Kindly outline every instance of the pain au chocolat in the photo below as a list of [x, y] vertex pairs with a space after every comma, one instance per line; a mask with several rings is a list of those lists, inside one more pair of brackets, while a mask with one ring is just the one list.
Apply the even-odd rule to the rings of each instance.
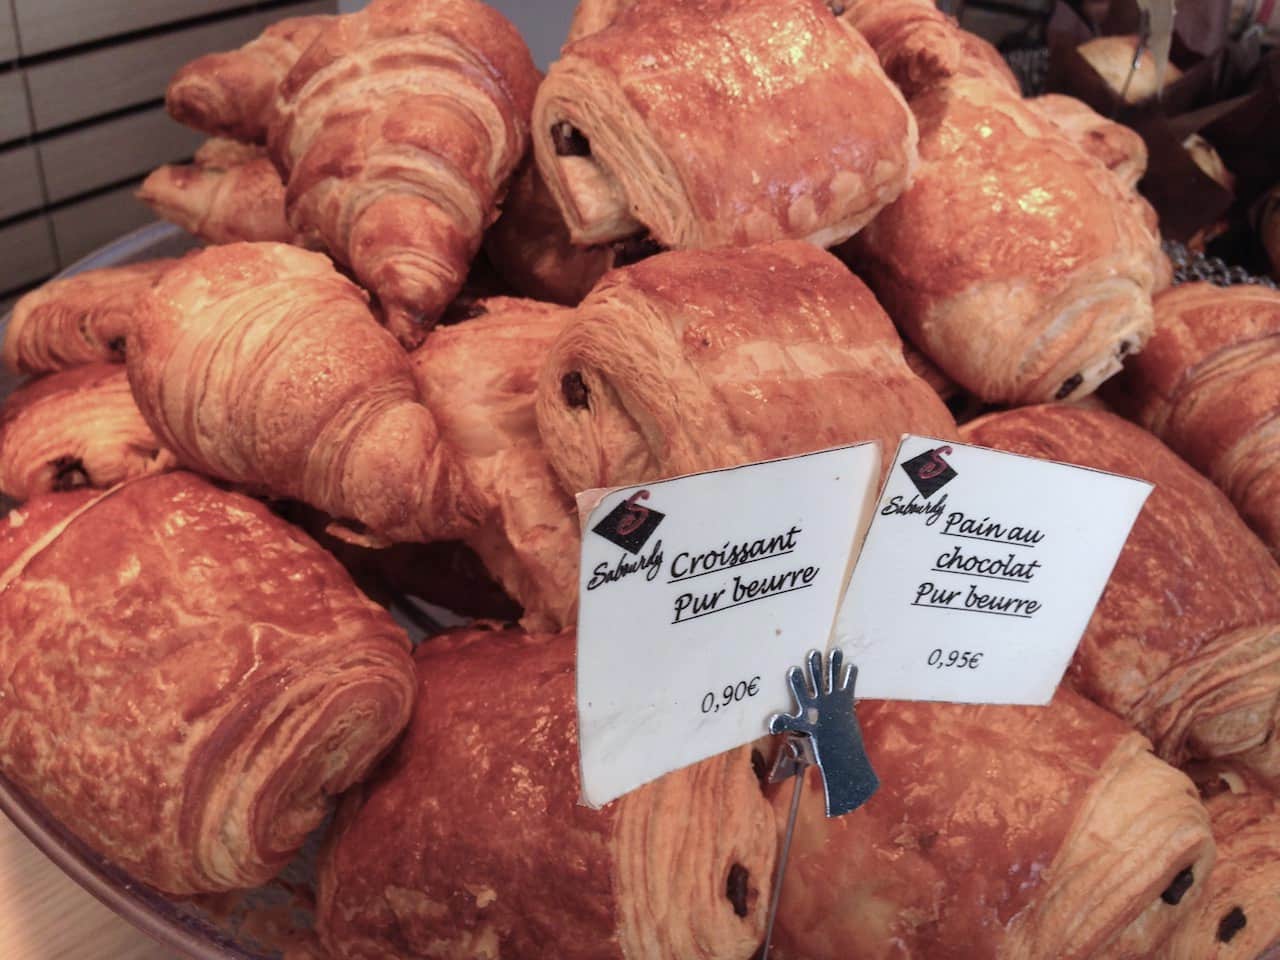
[[468, 629], [434, 638], [418, 648], [419, 698], [406, 735], [375, 777], [346, 796], [321, 859], [317, 915], [322, 942], [335, 956], [348, 960], [404, 958], [552, 957], [564, 960], [747, 960], [762, 940], [775, 856], [774, 818], [754, 772], [750, 748], [741, 748], [668, 775], [596, 810], [580, 805], [574, 683], [575, 636]]
[[605, 28], [566, 45], [538, 91], [531, 131], [537, 163], [576, 244], [595, 244], [647, 233], [661, 247], [687, 249], [798, 238], [826, 246], [842, 241], [862, 227], [909, 183], [917, 160], [915, 120], [863, 39], [819, 0], [717, 0], [687, 4], [661, 0], [639, 0]]
[[871, 293], [831, 255], [798, 240], [744, 249], [668, 252], [609, 274], [581, 304], [551, 349], [541, 373], [537, 403], [538, 423], [548, 456], [566, 490], [578, 491], [700, 471], [877, 438], [893, 450], [903, 432], [954, 436], [955, 423], [936, 393], [907, 367], [900, 338]]
[[[1207, 815], [1189, 778], [1151, 755], [1144, 737], [1067, 689], [1045, 707], [976, 706], [932, 703], [864, 702], [857, 708], [866, 750], [883, 783], [877, 793], [854, 813], [834, 820], [824, 817], [822, 784], [810, 770], [778, 912], [777, 941], [781, 960], [918, 957], [1036, 960], [1115, 956], [1107, 947], [1136, 926], [1153, 942], [1160, 943], [1200, 900], [1215, 852]], [[793, 788], [785, 784], [773, 800], [782, 827]]]
[[1113, 414], [1066, 405], [1045, 405], [992, 414], [962, 428], [966, 442], [1149, 480], [1155, 485], [1129, 536], [1068, 671], [1068, 679], [1085, 695], [1122, 717], [1152, 740], [1159, 755], [1172, 763], [1227, 757], [1274, 781], [1280, 773], [1280, 568], [1261, 542], [1247, 529], [1220, 491], [1150, 434]]
[[139, 879], [171, 895], [228, 890], [262, 884], [282, 869], [327, 812], [328, 800], [364, 776], [409, 719], [415, 687], [406, 635], [383, 610], [364, 598], [334, 559], [253, 500], [218, 489], [191, 474], [176, 472], [135, 479], [105, 492], [85, 490], [33, 499], [0, 527], [0, 772], [82, 840]]
[[129, 478], [174, 467], [176, 458], [160, 443], [142, 417], [133, 398], [125, 368], [117, 364], [94, 363], [52, 373], [23, 385], [6, 399], [0, 409], [0, 493], [19, 501], [37, 495], [85, 486], [105, 488]]

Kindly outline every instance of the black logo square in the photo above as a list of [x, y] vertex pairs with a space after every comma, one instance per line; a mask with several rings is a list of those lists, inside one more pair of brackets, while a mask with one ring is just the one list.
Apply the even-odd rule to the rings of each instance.
[[596, 533], [630, 553], [637, 554], [643, 547], [665, 517], [664, 513], [642, 505], [636, 501], [649, 498], [648, 490], [642, 490], [620, 503], [592, 529]]
[[919, 455], [903, 462], [901, 466], [921, 495], [926, 499], [957, 476], [956, 470], [941, 457], [952, 454], [952, 447], [943, 446]]

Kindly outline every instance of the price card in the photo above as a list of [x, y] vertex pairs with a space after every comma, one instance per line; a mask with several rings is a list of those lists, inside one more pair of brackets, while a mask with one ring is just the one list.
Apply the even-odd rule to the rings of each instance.
[[901, 441], [836, 622], [836, 643], [859, 669], [858, 695], [865, 698], [1041, 705], [1049, 702], [1075, 650], [1152, 484], [1093, 470], [942, 440], [908, 435]]
[[577, 498], [584, 520], [580, 575], [577, 686], [583, 801], [596, 807], [667, 773], [747, 743], [767, 733], [766, 718], [791, 706], [786, 672], [812, 648], [826, 647], [847, 578], [851, 550], [870, 519], [881, 460], [878, 444], [871, 443], [607, 491], [588, 491]]

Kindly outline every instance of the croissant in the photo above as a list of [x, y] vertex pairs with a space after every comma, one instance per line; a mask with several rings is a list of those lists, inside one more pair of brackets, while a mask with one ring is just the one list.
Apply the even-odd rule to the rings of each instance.
[[192, 164], [160, 166], [146, 178], [137, 193], [138, 199], [152, 208], [156, 214], [210, 243], [227, 243], [239, 241], [272, 241], [307, 244], [307, 238], [296, 233], [285, 220], [285, 187], [263, 148], [222, 139], [208, 140], [197, 150]]
[[471, 483], [486, 503], [484, 521], [464, 538], [494, 576], [524, 608], [524, 624], [528, 629], [557, 630], [575, 623], [578, 583], [579, 525], [574, 500], [563, 491], [546, 458], [537, 430], [534, 405], [538, 373], [550, 346], [571, 315], [568, 310], [548, 304], [495, 297], [478, 304], [478, 316], [463, 323], [437, 328], [411, 359], [423, 400], [437, 419], [443, 439], [456, 454]]
[[938, 10], [933, 0], [841, 0], [837, 5], [845, 9], [848, 21], [874, 48], [887, 74], [910, 100], [956, 77], [979, 78], [1020, 96], [1020, 83], [996, 49], [981, 37], [959, 28], [955, 20]]
[[433, 417], [419, 399], [408, 356], [371, 315], [364, 292], [336, 272], [326, 257], [285, 244], [243, 243], [209, 247], [172, 267], [154, 288], [137, 316], [128, 363], [129, 378], [141, 412], [164, 445], [186, 466], [275, 496], [296, 498], [387, 540], [449, 539], [472, 527], [479, 515], [474, 493], [451, 453], [442, 445]]
[[0, 406], [0, 493], [19, 501], [35, 495], [87, 486], [107, 488], [127, 478], [171, 468], [175, 464], [172, 454], [161, 446], [137, 409], [124, 367], [113, 364], [90, 364], [49, 375], [20, 387]]
[[496, 11], [475, 0], [374, 0], [364, 11], [336, 19], [304, 54], [281, 85], [269, 137], [272, 158], [285, 175], [287, 216], [296, 230], [317, 232], [327, 249], [376, 296], [390, 328], [407, 347], [415, 347], [461, 287], [484, 231], [497, 216], [497, 204], [526, 149], [529, 116], [539, 75], [517, 30]]
[[1260, 286], [1240, 285], [1222, 289], [1205, 283], [1191, 283], [1163, 293], [1156, 299], [1156, 332], [1148, 350], [1126, 375], [1124, 386], [1137, 420], [1208, 476], [1226, 493], [1246, 520], [1276, 554], [1280, 555], [1280, 374], [1280, 292]]
[[[529, 162], [516, 174], [503, 205], [502, 214], [485, 235], [484, 250], [504, 279], [522, 296], [575, 306], [613, 264], [623, 265], [628, 258], [619, 255], [624, 251], [608, 246], [580, 247], [573, 244], [559, 209], [533, 163]], [[614, 247], [624, 247], [629, 243], [623, 240]]]
[[1201, 782], [1217, 848], [1217, 860], [1208, 880], [1206, 893], [1173, 936], [1165, 954], [1170, 960], [1228, 960], [1235, 957], [1267, 957], [1280, 947], [1280, 863], [1275, 855], [1280, 846], [1280, 800], [1241, 772], [1224, 766], [1214, 771], [1209, 782]]
[[279, 85], [302, 54], [336, 17], [319, 15], [284, 19], [266, 28], [260, 36], [236, 50], [205, 55], [185, 65], [170, 81], [165, 97], [167, 110], [176, 121], [214, 136], [253, 143], [265, 142], [274, 97]]
[[583, 302], [552, 348], [539, 377], [537, 421], [548, 457], [567, 491], [614, 486], [876, 439], [894, 449], [903, 432], [952, 437], [956, 426], [938, 396], [908, 369], [894, 327], [864, 285], [829, 254], [798, 240], [739, 250], [669, 252], [609, 274]]
[[263, 883], [283, 868], [325, 813], [328, 798], [360, 780], [409, 719], [415, 687], [406, 636], [384, 611], [362, 597], [335, 561], [252, 499], [218, 490], [191, 474], [168, 473], [131, 480], [107, 492], [79, 491], [34, 499], [0, 526], [0, 771], [91, 847], [140, 880], [172, 895], [227, 890]]
[[337, 957], [554, 957], [558, 960], [747, 960], [762, 939], [775, 855], [774, 818], [753, 771], [750, 749], [742, 748], [668, 775], [598, 810], [580, 807], [574, 685], [575, 637], [471, 629], [433, 639], [416, 651], [420, 696], [406, 735], [372, 783], [345, 797], [320, 862], [316, 921], [323, 942]]
[[826, 247], [852, 236], [905, 188], [916, 167], [916, 128], [910, 112], [860, 36], [842, 23], [821, 0], [719, 0], [687, 5], [667, 1], [633, 7], [609, 27], [566, 46], [538, 91], [532, 130], [536, 161], [576, 244], [602, 243], [644, 233], [665, 248], [696, 248], [800, 238]]
[[176, 262], [171, 259], [159, 259], [130, 265], [93, 270], [50, 281], [20, 298], [14, 307], [4, 334], [3, 361], [11, 370], [24, 374], [38, 374], [94, 362], [123, 362], [138, 305], [155, 282]]
[[1167, 267], [1132, 190], [1063, 136], [1041, 113], [1001, 87], [981, 79], [957, 77], [918, 96], [911, 102], [921, 129], [921, 169], [913, 186], [841, 251], [867, 281], [906, 335], [960, 385], [989, 403], [1019, 404], [1084, 397], [1121, 368], [1121, 359], [1141, 348], [1152, 331], [1150, 294]]
[[[1188, 777], [1153, 757], [1144, 738], [1067, 690], [1043, 708], [865, 701], [857, 708], [866, 750], [881, 779], [880, 790], [856, 812], [833, 820], [824, 816], [822, 783], [812, 768], [801, 805], [777, 917], [776, 936], [780, 960], [910, 957], [1072, 960], [1110, 954], [1105, 948], [1133, 924], [1164, 937], [1198, 903], [1215, 854], [1207, 816]], [[793, 788], [785, 786], [774, 795], [778, 819], [786, 817]]]
[[1122, 717], [1154, 742], [1158, 755], [1172, 763], [1229, 756], [1270, 778], [1280, 775], [1280, 758], [1273, 756], [1280, 719], [1280, 567], [1239, 519], [1223, 495], [1147, 432], [1113, 415], [1059, 404], [993, 414], [965, 426], [961, 433], [968, 442], [1149, 480], [1156, 484], [1124, 547], [1068, 671], [1069, 680], [1086, 696]]
[[613, 23], [624, 11], [635, 4], [636, 0], [580, 0], [573, 14], [566, 43], [571, 43], [586, 36], [596, 33]]

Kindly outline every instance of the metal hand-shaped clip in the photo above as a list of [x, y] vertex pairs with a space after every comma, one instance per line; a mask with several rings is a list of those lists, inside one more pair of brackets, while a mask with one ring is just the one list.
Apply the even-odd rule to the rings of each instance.
[[820, 770], [825, 788], [827, 817], [834, 817], [849, 813], [867, 801], [879, 787], [879, 781], [866, 756], [854, 707], [854, 692], [857, 670], [852, 664], [843, 667], [843, 654], [838, 649], [832, 651], [824, 672], [822, 655], [817, 651], [811, 651], [807, 658], [808, 684], [801, 668], [792, 667], [787, 674], [799, 710], [794, 714], [776, 714], [770, 718], [769, 729], [773, 734], [788, 733], [802, 735], [808, 739], [813, 758]]

